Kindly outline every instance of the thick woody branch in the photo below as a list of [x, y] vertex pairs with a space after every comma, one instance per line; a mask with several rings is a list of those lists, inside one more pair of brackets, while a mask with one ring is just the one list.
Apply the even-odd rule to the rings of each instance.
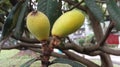
[[[110, 33], [114, 26], [114, 24], [115, 23], [111, 22], [108, 27], [106, 32], [104, 36], [100, 38], [102, 39], [98, 40], [98, 44], [97, 45], [86, 48], [84, 49], [90, 51], [94, 51], [98, 49], [100, 45], [101, 46], [104, 46], [104, 44]], [[99, 35], [95, 35], [97, 36]], [[96, 37], [98, 38], [100, 37]], [[97, 31], [96, 30], [96, 32], [97, 32]]]
[[64, 46], [61, 46], [61, 45], [56, 48], [59, 48], [65, 50], [71, 49], [77, 51], [77, 52], [82, 53], [83, 51], [83, 47], [80, 46], [75, 44], [76, 43], [70, 42], [72, 43], [67, 42], [69, 43], [65, 43]]
[[108, 47], [104, 47], [106, 46], [103, 47], [99, 47], [99, 51], [100, 50], [108, 54], [117, 55], [115, 56], [120, 56], [120, 50], [112, 49]]
[[21, 42], [22, 43], [17, 43], [20, 45], [26, 47], [37, 48], [41, 48], [41, 45], [39, 44], [33, 44]]
[[[99, 42], [100, 42], [103, 36], [103, 32], [99, 21], [97, 20], [93, 14], [89, 9], [90, 8], [85, 7], [89, 10], [87, 10], [87, 14], [88, 14], [91, 21], [91, 24], [93, 28], [94, 34], [95, 32], [96, 41]], [[95, 45], [87, 48], [85, 49], [89, 51], [93, 51], [98, 50], [96, 49], [100, 46], [98, 42], [97, 45]]]
[[67, 43], [63, 46], [62, 47], [60, 46], [56, 47], [59, 49], [66, 50], [70, 49], [82, 54], [86, 54], [92, 56], [100, 55], [101, 53], [101, 51], [96, 51], [90, 52], [86, 50], [83, 49], [86, 47], [82, 47], [78, 45], [75, 45], [77, 44], [70, 42], [72, 43]]
[[10, 44], [12, 45], [7, 44], [9, 45], [6, 45], [2, 44], [4, 45], [0, 48], [3, 50], [16, 49], [20, 48], [21, 47], [25, 47], [29, 48], [27, 47], [36, 48], [41, 48], [41, 45], [35, 44], [34, 44], [22, 43], [24, 42], [20, 43], [15, 44], [17, 45]]
[[[69, 58], [65, 55], [61, 54], [54, 52], [53, 53], [52, 51], [51, 56], [59, 58]], [[43, 51], [40, 49], [32, 48], [29, 48], [30, 50], [40, 53]]]
[[[87, 64], [88, 67], [99, 67], [98, 65], [80, 56], [75, 54], [76, 53], [70, 52], [65, 50], [63, 51], [66, 55], [63, 54], [59, 54], [55, 52], [52, 52], [51, 56], [57, 57], [57, 58], [66, 58], [66, 59], [71, 59], [71, 60], [74, 60], [82, 63], [86, 65]], [[38, 52], [41, 53], [42, 52], [41, 49], [36, 49], [36, 48], [29, 48], [31, 50], [35, 51], [35, 52]], [[67, 56], [66, 56], [67, 55]]]
[[33, 43], [31, 44], [39, 43], [41, 42], [36, 39], [32, 39], [24, 37], [18, 38], [16, 38], [16, 37], [12, 35], [12, 39], [13, 38], [20, 41], [27, 43]]
[[[59, 54], [54, 52], [51, 55], [55, 57], [62, 57], [62, 58], [68, 58], [67, 56], [69, 55], [70, 56], [74, 57], [74, 58], [69, 57], [69, 59], [75, 60], [85, 64], [86, 65], [87, 64], [89, 66], [99, 67], [98, 65], [95, 64], [96, 64], [86, 59], [83, 59], [83, 57], [80, 57], [74, 53], [65, 50], [63, 51], [66, 55], [63, 55], [63, 54]], [[34, 51], [39, 52], [41, 53], [42, 52], [41, 49], [36, 49], [36, 48], [28, 48]], [[66, 55], [68, 55], [66, 56]], [[66, 53], [67, 53], [67, 54]], [[89, 64], [88, 63], [89, 63]]]
[[103, 51], [93, 51], [95, 52], [91, 52], [86, 55], [95, 56], [100, 55], [102, 52]]
[[[104, 46], [105, 41], [107, 38], [109, 33], [110, 35], [110, 32], [108, 32], [107, 31], [105, 35], [103, 35], [103, 33], [100, 23], [88, 8], [87, 14], [88, 13], [89, 16], [91, 21], [91, 25], [92, 25], [95, 36], [96, 37], [97, 45], [96, 45], [92, 47], [86, 48], [86, 50], [92, 51], [99, 50], [97, 49], [101, 46]], [[110, 67], [108, 66], [113, 67], [111, 59], [108, 54], [106, 54], [102, 52], [101, 54], [103, 55], [100, 55], [101, 61], [101, 67]], [[111, 31], [112, 28], [110, 27], [109, 26], [108, 29], [110, 28], [110, 31]]]
[[20, 47], [19, 43], [18, 45], [14, 45], [6, 46], [2, 46], [1, 49], [4, 50], [16, 49]]
[[[100, 31], [99, 33], [95, 28], [95, 32], [99, 34], [97, 35], [96, 33], [96, 38], [100, 38], [100, 39], [97, 40], [98, 44], [97, 45], [85, 48], [85, 50], [92, 51], [94, 51], [98, 49], [100, 45], [101, 46], [104, 46], [104, 44], [110, 33], [114, 26], [114, 22], [111, 22], [108, 27], [106, 33], [105, 31], [105, 35], [100, 35], [99, 36]], [[98, 27], [95, 27], [100, 25], [95, 25], [96, 23], [93, 24], [92, 22], [93, 26], [93, 27], [97, 28]], [[95, 18], [91, 18], [91, 20], [95, 20], [93, 19]], [[94, 22], [96, 21], [92, 21]], [[101, 38], [99, 37], [101, 36]], [[99, 29], [100, 29], [100, 28], [99, 27]]]
[[101, 67], [113, 67], [113, 65], [110, 57], [109, 54], [103, 53], [102, 52], [100, 56], [101, 60], [101, 63], [102, 61]]
[[[63, 54], [59, 54], [55, 52], [52, 52], [51, 56], [58, 57], [58, 58], [66, 58], [66, 59], [71, 59], [71, 60], [74, 60], [80, 62], [86, 65], [87, 64], [88, 67], [99, 67], [98, 65], [82, 57], [81, 57], [75, 54], [76, 54], [65, 50], [65, 51], [63, 51], [66, 55]], [[41, 49], [36, 49], [36, 48], [29, 48], [31, 50], [35, 51], [35, 52], [38, 52], [41, 53], [42, 52]], [[66, 55], [68, 55], [67, 57]], [[66, 54], [67, 53], [67, 54]], [[71, 57], [70, 57], [71, 56]]]
[[91, 61], [84, 58], [72, 52], [65, 50], [62, 51], [71, 59], [73, 59], [77, 61], [82, 63], [88, 67], [100, 67], [100, 66], [96, 64]]

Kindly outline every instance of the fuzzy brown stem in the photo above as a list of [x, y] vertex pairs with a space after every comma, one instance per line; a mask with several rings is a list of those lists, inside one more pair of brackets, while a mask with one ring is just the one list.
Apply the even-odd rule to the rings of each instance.
[[50, 61], [49, 61], [52, 51], [52, 49], [47, 45], [49, 44], [44, 43], [42, 46], [42, 53], [41, 57], [42, 67], [48, 67], [50, 63]]
[[50, 65], [50, 61], [49, 61], [51, 54], [52, 53], [54, 48], [60, 44], [60, 40], [55, 36], [53, 36], [52, 39], [51, 39], [49, 44], [45, 41], [43, 41], [42, 49], [42, 53], [41, 57], [42, 67], [48, 67]]

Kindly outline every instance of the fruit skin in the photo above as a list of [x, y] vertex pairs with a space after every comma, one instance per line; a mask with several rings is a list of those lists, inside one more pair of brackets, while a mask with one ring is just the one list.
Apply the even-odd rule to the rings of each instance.
[[49, 36], [50, 26], [49, 20], [47, 16], [43, 13], [39, 11], [33, 11], [29, 13], [27, 17], [27, 22], [26, 20], [27, 24], [26, 24], [28, 29], [39, 41], [46, 40], [47, 40]]
[[64, 37], [74, 32], [82, 26], [84, 22], [85, 17], [83, 13], [81, 11], [77, 10], [71, 10], [73, 11], [69, 11], [60, 16], [55, 22], [52, 29], [52, 32], [51, 32], [53, 36]]

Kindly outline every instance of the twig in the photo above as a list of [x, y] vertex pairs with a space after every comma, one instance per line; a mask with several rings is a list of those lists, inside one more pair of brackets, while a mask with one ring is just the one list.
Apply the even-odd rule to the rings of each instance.
[[67, 39], [69, 42], [70, 43], [72, 43], [72, 41], [68, 36]]
[[99, 44], [100, 46], [104, 46], [104, 44], [110, 33], [114, 26], [114, 24], [112, 20], [110, 23], [104, 36], [100, 42]]
[[69, 9], [69, 11], [72, 10], [77, 7], [82, 3], [83, 3], [83, 0], [82, 1], [74, 5], [73, 6], [73, 7]]
[[[68, 3], [70, 5], [76, 5], [76, 2], [75, 2], [71, 0], [62, 0]], [[82, 10], [86, 12], [87, 12], [85, 7], [84, 7], [80, 5], [75, 8], [77, 8]]]
[[32, 0], [30, 0], [29, 9], [31, 12], [33, 9], [32, 4]]

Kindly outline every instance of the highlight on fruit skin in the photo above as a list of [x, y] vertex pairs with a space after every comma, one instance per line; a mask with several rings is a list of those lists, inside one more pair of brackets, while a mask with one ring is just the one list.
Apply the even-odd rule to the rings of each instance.
[[77, 30], [83, 25], [85, 18], [84, 14], [79, 10], [72, 10], [70, 11], [69, 11], [60, 16], [55, 22], [52, 28], [52, 32], [51, 33], [53, 36], [64, 37], [76, 31]]
[[26, 23], [28, 29], [36, 38], [37, 39], [40, 41], [45, 40], [47, 40], [49, 36], [50, 28], [50, 23], [48, 17], [43, 13], [39, 11], [34, 11], [30, 12], [27, 16]]

